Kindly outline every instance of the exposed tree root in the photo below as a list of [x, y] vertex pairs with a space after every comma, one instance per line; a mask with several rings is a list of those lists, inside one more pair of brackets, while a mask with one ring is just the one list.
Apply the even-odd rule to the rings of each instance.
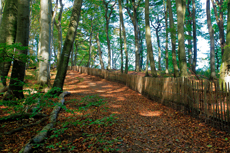
[[2, 89], [0, 89], [0, 94], [6, 92], [8, 90], [8, 86], [7, 86]]
[[64, 92], [59, 95], [60, 100], [59, 101], [59, 105], [56, 105], [51, 113], [50, 117], [49, 118], [49, 124], [46, 125], [34, 138], [30, 139], [28, 143], [20, 150], [20, 153], [26, 153], [31, 152], [33, 144], [35, 143], [39, 143], [43, 141], [46, 137], [49, 130], [51, 130], [51, 129], [54, 125], [56, 121], [59, 110], [60, 112], [61, 106], [62, 105], [63, 105], [65, 101], [64, 98], [65, 96], [71, 94], [68, 92]]
[[2, 118], [0, 118], [0, 124], [1, 122], [12, 121], [17, 120], [19, 118], [24, 118], [22, 119], [29, 118], [31, 117], [29, 116], [33, 116], [33, 118], [46, 117], [48, 116], [45, 114], [39, 113], [35, 114], [31, 113], [25, 113], [23, 114], [16, 114], [10, 115], [6, 117]]
[[42, 118], [42, 119], [37, 121], [37, 122], [31, 124], [27, 124], [15, 129], [12, 130], [8, 132], [3, 133], [6, 135], [9, 135], [22, 130], [23, 129], [27, 127], [31, 127], [32, 126], [37, 125], [48, 119], [48, 117], [44, 117], [46, 118]]

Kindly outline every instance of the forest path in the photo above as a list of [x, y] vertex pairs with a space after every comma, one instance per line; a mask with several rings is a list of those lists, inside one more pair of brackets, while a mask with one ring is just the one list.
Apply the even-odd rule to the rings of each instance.
[[118, 148], [122, 152], [184, 152], [230, 152], [230, 135], [217, 130], [194, 119], [192, 117], [181, 114], [172, 109], [153, 101], [130, 89], [125, 85], [103, 79], [97, 77], [79, 73], [75, 71], [69, 70], [66, 77], [64, 90], [71, 92], [71, 96], [67, 99], [75, 98], [81, 95], [98, 95], [105, 98], [108, 103], [108, 111], [114, 114], [118, 118], [113, 135], [115, 137], [120, 136], [123, 140], [123, 144]]

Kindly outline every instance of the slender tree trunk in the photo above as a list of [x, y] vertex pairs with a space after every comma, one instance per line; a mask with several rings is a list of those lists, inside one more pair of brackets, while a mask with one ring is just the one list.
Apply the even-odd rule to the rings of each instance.
[[100, 45], [99, 37], [99, 33], [97, 33], [96, 38], [98, 49], [99, 59], [100, 61], [101, 69], [104, 69], [104, 65], [102, 57], [102, 53]]
[[207, 19], [208, 27], [210, 38], [210, 67], [211, 69], [210, 80], [212, 80], [216, 78], [215, 67], [215, 57], [214, 42], [214, 31], [212, 27], [211, 19], [210, 14], [210, 0], [206, 0], [206, 9]]
[[161, 53], [160, 42], [159, 33], [158, 29], [156, 29], [156, 33], [158, 48], [158, 70], [161, 71]]
[[[141, 67], [140, 69], [140, 44], [141, 46], [140, 41], [140, 31], [138, 23], [137, 12], [137, 7], [138, 7], [135, 2], [135, 0], [132, 0], [132, 2], [133, 14], [130, 13], [130, 7], [126, 7], [126, 9], [128, 13], [129, 17], [130, 17], [134, 27], [135, 43], [135, 71], [138, 71], [136, 72], [140, 71]], [[127, 3], [128, 5], [128, 0]]]
[[110, 8], [110, 12], [109, 9], [109, 3], [112, 1], [106, 2], [104, 1], [106, 0], [103, 0], [103, 3], [105, 7], [105, 11], [106, 27], [106, 36], [108, 48], [108, 65], [107, 69], [111, 69], [111, 49], [110, 45], [109, 32], [109, 21], [111, 17], [113, 9], [114, 5], [115, 7], [116, 2], [114, 2], [114, 3]]
[[53, 88], [58, 88], [62, 91], [63, 90], [63, 86], [67, 70], [69, 59], [69, 57], [76, 35], [78, 24], [80, 17], [82, 2], [82, 0], [75, 0], [74, 2], [72, 14], [70, 19], [70, 23], [66, 38], [63, 49], [63, 52], [62, 52], [60, 61], [63, 63], [58, 65], [57, 73], [53, 86]]
[[140, 47], [140, 69], [144, 69], [143, 64], [143, 56], [144, 58], [143, 53], [143, 44], [142, 33], [139, 31]]
[[93, 19], [91, 15], [91, 25], [90, 34], [89, 47], [89, 57], [87, 67], [90, 67], [91, 56], [92, 48], [92, 43], [93, 29]]
[[77, 63], [77, 59], [78, 49], [78, 45], [79, 47], [78, 42], [77, 44], [75, 40], [75, 54], [74, 58], [75, 56], [74, 60], [74, 64], [76, 67]]
[[[19, 58], [15, 58], [14, 60], [12, 72], [11, 76], [10, 83], [8, 91], [9, 94], [13, 93], [14, 96], [20, 99], [24, 98], [23, 92], [23, 88], [25, 72], [26, 60], [23, 60], [23, 56], [27, 55], [28, 49], [22, 50], [20, 50], [16, 49], [16, 52], [18, 52]], [[18, 11], [17, 32], [16, 43], [22, 43], [20, 44], [24, 47], [28, 47], [29, 33], [29, 28], [30, 4], [30, 0], [21, 0], [19, 1], [18, 2]]]
[[[49, 60], [51, 60], [52, 54], [52, 48], [55, 55], [56, 54], [55, 51], [54, 46], [54, 42], [53, 44], [54, 40], [53, 36], [54, 30], [54, 24], [57, 11], [58, 7], [58, 0], [56, 0], [55, 8], [54, 9], [51, 20], [51, 29], [50, 34], [51, 32], [50, 37], [50, 55]], [[52, 11], [52, 1], [50, 4], [51, 9]]]
[[51, 16], [51, 11], [50, 6], [51, 0], [41, 0], [41, 4], [40, 19], [40, 25], [41, 27], [40, 32], [39, 47], [39, 51], [38, 51], [40, 59], [39, 63], [38, 74], [37, 80], [40, 85], [48, 85], [49, 83], [50, 75], [49, 77], [50, 64], [50, 60], [49, 62], [50, 56], [50, 43], [51, 19], [50, 14]]
[[180, 76], [182, 77], [186, 77], [188, 76], [187, 69], [186, 55], [185, 51], [184, 36], [184, 22], [185, 14], [186, 4], [186, 0], [176, 0], [177, 15], [177, 19], [178, 25], [177, 23], [178, 31], [178, 46], [180, 69]]
[[1, 27], [2, 17], [2, 12], [3, 14], [2, 9], [3, 11], [2, 4], [2, 0], [0, 0], [0, 25]]
[[108, 48], [108, 67], [106, 68], [111, 69], [111, 52], [110, 45], [109, 32], [109, 24], [107, 20], [106, 21], [106, 36]]
[[72, 45], [71, 56], [71, 66], [74, 66], [74, 44]]
[[146, 38], [147, 50], [150, 62], [151, 70], [152, 77], [157, 77], [157, 71], [156, 73], [155, 63], [153, 55], [152, 45], [151, 38], [151, 34], [149, 20], [149, 0], [146, 0], [145, 3], [145, 16], [146, 32]]
[[197, 57], [197, 40], [196, 36], [197, 38], [196, 33], [196, 7], [195, 0], [192, 0], [193, 10], [192, 16], [193, 20], [193, 44], [194, 52], [193, 50], [194, 54], [192, 66], [192, 69], [195, 74], [196, 72]]
[[123, 14], [122, 9], [121, 0], [119, 0], [119, 9], [120, 21], [122, 26], [122, 30], [124, 39], [124, 49], [126, 56], [125, 71], [126, 74], [128, 74], [128, 56], [127, 45], [126, 38], [126, 34], [123, 18]]
[[169, 0], [167, 0], [167, 4], [168, 4], [167, 6], [169, 11], [169, 15], [170, 27], [171, 38], [172, 50], [172, 57], [173, 63], [174, 73], [174, 77], [179, 77], [179, 71], [177, 63], [176, 54], [176, 30], [174, 26], [173, 14], [172, 13], [171, 1]]
[[140, 70], [140, 50], [139, 41], [139, 37], [138, 33], [139, 35], [139, 30], [137, 18], [137, 12], [136, 7], [135, 0], [132, 0], [133, 12], [133, 23], [134, 27], [135, 41], [135, 51], [136, 55], [135, 66], [136, 71], [139, 72]]
[[[188, 14], [189, 20], [187, 21], [187, 25], [189, 28], [188, 27], [189, 31], [188, 29], [188, 34], [191, 38], [192, 36], [190, 28], [192, 27], [192, 22], [190, 18], [192, 15], [191, 16], [190, 6], [191, 0], [188, 0], [187, 7]], [[190, 37], [188, 40], [188, 59], [189, 67], [192, 67], [192, 43]]]
[[63, 9], [64, 5], [62, 4], [62, 0], [59, 0], [61, 8], [60, 9], [58, 17], [58, 23], [56, 23], [56, 20], [55, 22], [56, 24], [55, 24], [58, 30], [58, 46], [57, 61], [57, 68], [60, 61], [60, 57], [62, 52], [62, 29], [61, 22]]
[[121, 27], [121, 23], [120, 21], [119, 26], [120, 32], [119, 30], [120, 34], [119, 32], [120, 36], [120, 47], [121, 61], [121, 73], [123, 73], [123, 45], [122, 34]]
[[[5, 45], [11, 45], [14, 43], [15, 43], [17, 28], [18, 2], [18, 0], [5, 0], [5, 5], [3, 14], [2, 23], [0, 27], [0, 43], [5, 43]], [[4, 46], [4, 48], [0, 54], [0, 60], [1, 58], [0, 65], [0, 71], [2, 84], [5, 86], [7, 85], [6, 82], [6, 78], [10, 69], [12, 58], [13, 60], [13, 55], [14, 51], [11, 47], [11, 49], [6, 49]]]
[[166, 0], [164, 0], [164, 3], [165, 7], [164, 5], [165, 18], [165, 22], [166, 36], [165, 51], [165, 56], [166, 64], [166, 68], [165, 73], [168, 74], [169, 73], [168, 68], [168, 12]]
[[229, 83], [230, 81], [230, 74], [229, 76], [230, 70], [230, 0], [226, 1], [228, 2], [228, 6], [227, 9], [228, 7], [227, 18], [227, 28], [226, 45], [225, 50], [223, 54], [221, 66], [220, 71], [220, 80], [219, 78], [220, 83]]
[[225, 42], [224, 26], [223, 11], [223, 0], [218, 0], [218, 1], [216, 0], [217, 4], [219, 7], [219, 17], [218, 14], [216, 6], [216, 2], [215, 4], [214, 0], [211, 0], [213, 5], [215, 16], [216, 20], [219, 30], [219, 37], [221, 48], [221, 50], [222, 56], [224, 52]]

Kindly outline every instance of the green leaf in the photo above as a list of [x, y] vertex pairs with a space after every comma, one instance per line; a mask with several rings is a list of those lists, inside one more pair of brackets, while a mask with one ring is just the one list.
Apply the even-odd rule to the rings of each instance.
[[225, 141], [228, 141], [228, 138], [225, 138]]
[[207, 145], [208, 148], [211, 148], [213, 146], [211, 145]]

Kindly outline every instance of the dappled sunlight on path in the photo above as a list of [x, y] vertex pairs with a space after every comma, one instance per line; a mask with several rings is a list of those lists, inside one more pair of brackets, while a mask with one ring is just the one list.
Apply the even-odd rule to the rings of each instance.
[[198, 121], [188, 116], [179, 113], [172, 109], [150, 100], [138, 93], [121, 84], [115, 82], [111, 82], [97, 77], [79, 73], [74, 71], [68, 71], [68, 73], [65, 82], [64, 90], [71, 92], [70, 100], [82, 95], [98, 95], [105, 98], [108, 103], [108, 111], [116, 115], [118, 118], [113, 135], [115, 139], [118, 136], [123, 139], [123, 142], [119, 148], [121, 152], [184, 152], [182, 151], [191, 152], [230, 152], [230, 142], [225, 140], [230, 140], [230, 136], [213, 128]]

